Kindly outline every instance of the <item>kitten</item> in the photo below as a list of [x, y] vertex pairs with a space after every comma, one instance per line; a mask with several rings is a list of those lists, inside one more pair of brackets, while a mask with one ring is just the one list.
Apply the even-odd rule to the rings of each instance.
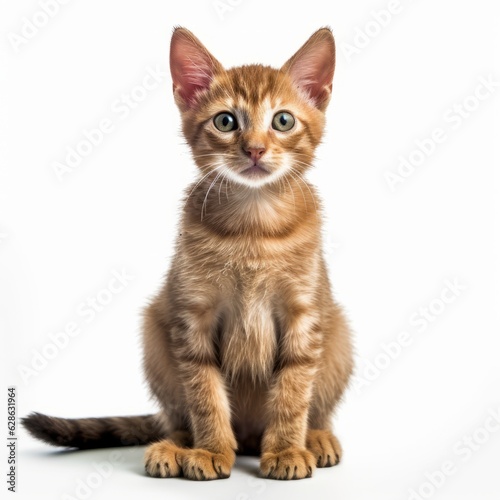
[[341, 457], [341, 446], [330, 430], [332, 413], [346, 387], [352, 370], [352, 353], [349, 329], [338, 305], [333, 301], [321, 246], [321, 219], [316, 191], [302, 177], [312, 162], [323, 132], [326, 108], [330, 98], [335, 60], [335, 42], [329, 29], [319, 29], [280, 70], [255, 64], [225, 70], [192, 33], [180, 27], [172, 34], [170, 62], [175, 100], [181, 112], [184, 133], [201, 176], [187, 191], [175, 255], [164, 287], [144, 313], [144, 366], [149, 385], [162, 410], [157, 415], [91, 419], [61, 419], [33, 413], [23, 423], [34, 436], [56, 445], [84, 448], [152, 443], [146, 450], [146, 472], [155, 477], [183, 476], [196, 480], [228, 478], [237, 453], [259, 453], [262, 476], [277, 479], [309, 478], [315, 468], [336, 465]]

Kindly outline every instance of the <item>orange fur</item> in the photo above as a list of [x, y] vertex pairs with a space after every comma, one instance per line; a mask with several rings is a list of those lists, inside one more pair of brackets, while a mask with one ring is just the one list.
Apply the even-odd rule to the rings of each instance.
[[144, 318], [144, 366], [149, 385], [162, 410], [155, 416], [68, 420], [33, 414], [23, 423], [36, 436], [52, 444], [83, 448], [154, 442], [146, 451], [146, 472], [157, 477], [185, 476], [194, 480], [228, 478], [237, 452], [261, 454], [261, 474], [274, 479], [297, 479], [311, 476], [315, 467], [337, 465], [341, 455], [340, 443], [331, 432], [331, 417], [347, 385], [353, 367], [350, 333], [340, 307], [333, 300], [321, 245], [321, 205], [315, 190], [302, 176], [314, 161], [314, 152], [321, 140], [332, 83], [335, 53], [333, 36], [328, 29], [318, 30], [280, 70], [255, 64], [226, 70], [189, 31], [179, 28], [172, 34], [171, 65], [175, 99], [181, 112], [183, 131], [201, 175], [186, 192], [175, 255], [163, 288], [147, 309]]
[[[192, 34], [180, 28], [173, 35], [173, 66], [179, 45], [190, 53], [200, 52], [190, 72], [200, 71], [208, 84], [190, 96], [182, 77], [174, 78], [174, 91], [182, 116], [183, 130], [200, 171], [200, 180], [188, 189], [176, 253], [165, 286], [146, 313], [145, 344], [145, 366], [153, 391], [160, 401], [180, 400], [180, 412], [174, 416], [175, 428], [183, 425], [193, 433], [195, 448], [226, 456], [231, 463], [234, 450], [260, 447], [262, 454], [261, 470], [265, 476], [279, 478], [308, 477], [316, 464], [321, 466], [337, 464], [341, 454], [337, 439], [329, 433], [331, 414], [347, 383], [352, 367], [350, 334], [339, 307], [333, 302], [321, 247], [319, 201], [314, 189], [301, 177], [312, 162], [324, 128], [324, 115], [333, 76], [333, 38], [329, 30], [319, 30], [281, 71], [255, 64], [225, 71]], [[242, 171], [248, 164], [246, 148], [265, 150], [262, 161], [269, 173], [255, 180], [244, 178]], [[278, 133], [269, 128], [271, 116], [282, 109], [294, 115], [297, 124], [290, 132]], [[302, 77], [318, 51], [330, 59], [331, 71], [320, 66], [326, 82], [318, 87], [322, 77]], [[229, 110], [241, 125], [232, 133], [219, 132], [213, 124], [214, 115]], [[213, 469], [200, 459], [198, 464], [206, 478], [214, 475]], [[201, 451], [187, 451], [189, 464], [196, 463]], [[308, 428], [317, 438], [308, 438]], [[148, 470], [154, 475], [154, 462]], [[316, 84], [312, 92], [306, 85]]]

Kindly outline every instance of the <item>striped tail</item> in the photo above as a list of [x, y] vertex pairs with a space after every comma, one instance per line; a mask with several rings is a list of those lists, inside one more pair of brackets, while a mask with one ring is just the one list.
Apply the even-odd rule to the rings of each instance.
[[38, 413], [33, 413], [22, 419], [22, 423], [31, 435], [51, 445], [58, 446], [85, 449], [142, 445], [161, 439], [165, 434], [159, 421], [157, 415], [95, 418], [68, 419], [49, 416]]

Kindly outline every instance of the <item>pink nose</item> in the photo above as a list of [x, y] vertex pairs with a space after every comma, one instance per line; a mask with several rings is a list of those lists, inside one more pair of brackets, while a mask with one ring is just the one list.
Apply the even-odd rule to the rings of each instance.
[[245, 148], [244, 150], [246, 154], [250, 157], [253, 162], [256, 162], [262, 157], [266, 150], [262, 147], [258, 148]]

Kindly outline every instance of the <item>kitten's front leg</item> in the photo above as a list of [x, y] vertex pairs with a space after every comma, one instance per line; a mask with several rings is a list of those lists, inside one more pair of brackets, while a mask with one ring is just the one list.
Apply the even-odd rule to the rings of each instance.
[[183, 458], [182, 468], [184, 476], [196, 480], [220, 479], [229, 477], [231, 469], [235, 460], [236, 441], [230, 423], [230, 412], [228, 399], [222, 378], [217, 368], [209, 364], [200, 364], [195, 361], [191, 367], [191, 374], [185, 380], [186, 399], [189, 406], [188, 410], [194, 437], [194, 448], [186, 451]]
[[185, 477], [196, 480], [220, 479], [229, 477], [234, 462], [237, 445], [231, 425], [229, 401], [224, 381], [219, 369], [212, 336], [217, 318], [213, 309], [203, 307], [183, 312], [183, 323], [186, 328], [181, 328], [173, 333], [177, 346], [176, 353], [187, 406], [187, 411], [193, 435], [194, 448], [185, 451], [182, 462], [182, 469]]
[[229, 477], [235, 459], [236, 441], [230, 423], [230, 413], [228, 400], [223, 381], [218, 369], [210, 361], [198, 359], [192, 355], [180, 357], [179, 362], [183, 365], [180, 369], [185, 395], [187, 416], [190, 421], [194, 447], [188, 449], [174, 434], [164, 440], [150, 445], [146, 453], [146, 471], [151, 475], [157, 477], [175, 477], [181, 475], [192, 480], [204, 480], [223, 479]]
[[[178, 307], [175, 315], [167, 325], [160, 326], [160, 321], [150, 322], [148, 329], [156, 333], [154, 337], [150, 336], [157, 344], [158, 356], [153, 356], [153, 352], [149, 352], [148, 377], [159, 387], [177, 384], [178, 393], [182, 393], [181, 415], [180, 419], [189, 426], [189, 443], [184, 439], [179, 439], [178, 433], [169, 436], [164, 440], [151, 444], [146, 451], [146, 471], [153, 477], [176, 477], [182, 475], [190, 479], [197, 480], [219, 479], [229, 477], [235, 458], [236, 441], [230, 423], [230, 409], [223, 378], [218, 368], [213, 336], [217, 317], [212, 304], [194, 304], [191, 300], [190, 307]], [[171, 392], [156, 390], [157, 397], [171, 398]], [[165, 407], [172, 401], [162, 401]], [[162, 364], [168, 365], [168, 370], [162, 368]]]
[[306, 448], [307, 425], [308, 411], [312, 395], [313, 383], [320, 351], [320, 327], [314, 315], [305, 308], [298, 308], [295, 313], [289, 315], [283, 335], [279, 357], [279, 365], [276, 371], [268, 403], [268, 420], [262, 443], [262, 453], [260, 466], [263, 476], [274, 479], [298, 479], [310, 477], [316, 466], [315, 456]]

